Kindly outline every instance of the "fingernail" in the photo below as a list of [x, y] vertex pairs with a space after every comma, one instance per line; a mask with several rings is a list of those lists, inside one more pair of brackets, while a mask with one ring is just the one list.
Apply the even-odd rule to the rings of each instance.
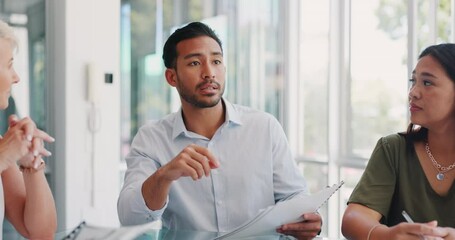
[[34, 150], [33, 154], [35, 157], [38, 156], [39, 152], [36, 150]]
[[37, 169], [41, 163], [40, 161], [35, 161], [34, 165], [34, 169]]
[[53, 154], [49, 151], [47, 151], [48, 156], [51, 156]]
[[27, 135], [27, 137], [26, 137], [28, 141], [32, 141], [33, 138], [32, 135]]
[[49, 141], [50, 139], [50, 142], [55, 142], [55, 139], [52, 137], [50, 137]]

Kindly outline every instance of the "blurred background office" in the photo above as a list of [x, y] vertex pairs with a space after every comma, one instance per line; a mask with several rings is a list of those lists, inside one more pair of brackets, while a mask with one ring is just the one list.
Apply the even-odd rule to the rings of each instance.
[[[213, 27], [223, 40], [227, 69], [227, 85], [225, 97], [231, 101], [266, 111], [277, 117], [284, 127], [298, 163], [307, 178], [311, 191], [317, 191], [323, 187], [343, 180], [347, 183], [321, 210], [324, 219], [323, 236], [338, 237], [340, 220], [347, 199], [358, 180], [379, 136], [404, 130], [407, 125], [407, 97], [408, 79], [420, 50], [429, 44], [454, 41], [455, 29], [455, 0], [178, 0], [0, 0], [0, 17], [14, 26], [20, 39], [19, 51], [15, 63], [22, 81], [13, 90], [15, 111], [22, 116], [30, 115], [41, 128], [51, 133], [57, 141], [49, 146], [53, 153], [48, 162], [47, 176], [56, 200], [60, 231], [74, 227], [82, 220], [101, 226], [118, 226], [116, 203], [126, 167], [124, 157], [129, 150], [129, 145], [138, 128], [147, 120], [161, 118], [179, 107], [178, 95], [165, 82], [161, 57], [162, 45], [173, 29], [192, 21], [202, 21]], [[5, 222], [4, 227], [5, 239], [14, 239], [14, 230]]]

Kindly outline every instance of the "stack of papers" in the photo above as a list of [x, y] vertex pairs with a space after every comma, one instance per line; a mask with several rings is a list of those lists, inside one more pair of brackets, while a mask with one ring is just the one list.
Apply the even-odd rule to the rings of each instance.
[[302, 194], [298, 194], [289, 199], [284, 200], [261, 211], [252, 219], [230, 232], [216, 238], [216, 240], [227, 239], [235, 239], [272, 234], [277, 234], [276, 229], [285, 224], [294, 223], [302, 221], [302, 214], [316, 212], [344, 183], [343, 181], [338, 184], [333, 185], [332, 187], [328, 187], [312, 195]]

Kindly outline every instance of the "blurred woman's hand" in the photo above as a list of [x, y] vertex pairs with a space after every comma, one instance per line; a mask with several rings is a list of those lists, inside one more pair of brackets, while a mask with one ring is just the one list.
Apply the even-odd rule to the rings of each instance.
[[18, 161], [24, 167], [30, 167], [37, 168], [41, 162], [41, 156], [49, 156], [52, 154], [44, 148], [44, 141], [53, 142], [53, 138], [43, 131], [37, 129], [36, 124], [31, 119], [27, 117], [19, 120], [14, 114], [9, 117], [9, 128], [0, 141], [0, 171], [7, 169]]

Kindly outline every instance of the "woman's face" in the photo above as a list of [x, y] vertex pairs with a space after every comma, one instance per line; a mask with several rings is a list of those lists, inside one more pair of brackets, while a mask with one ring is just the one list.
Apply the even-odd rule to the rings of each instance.
[[411, 86], [409, 93], [410, 108], [411, 118], [411, 122], [415, 124], [420, 125], [429, 129], [436, 127], [438, 128], [453, 125], [455, 118], [455, 84], [449, 77], [439, 62], [429, 55], [420, 58], [412, 75]]
[[19, 78], [13, 67], [13, 48], [10, 42], [4, 39], [0, 39], [0, 109], [4, 109], [8, 107], [8, 100], [11, 94], [11, 88], [12, 84], [19, 82]]

